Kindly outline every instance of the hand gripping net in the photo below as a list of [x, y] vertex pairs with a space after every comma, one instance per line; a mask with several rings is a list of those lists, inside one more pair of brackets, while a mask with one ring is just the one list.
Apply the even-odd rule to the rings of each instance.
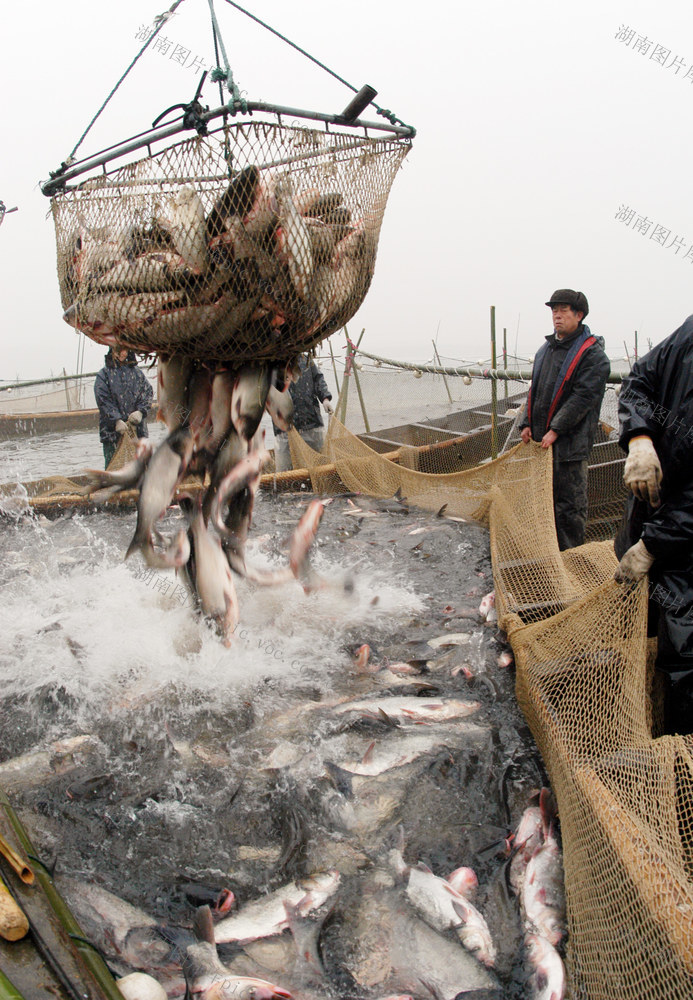
[[292, 360], [343, 326], [360, 307], [372, 279], [381, 224], [392, 180], [410, 146], [407, 140], [371, 138], [279, 124], [246, 122], [187, 140], [52, 197], [60, 288], [65, 320], [97, 342], [149, 353], [179, 353], [205, 361]]

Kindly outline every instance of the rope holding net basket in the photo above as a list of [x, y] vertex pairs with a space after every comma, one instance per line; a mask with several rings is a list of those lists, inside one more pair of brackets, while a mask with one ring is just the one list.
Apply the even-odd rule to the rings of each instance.
[[341, 328], [361, 306], [373, 276], [380, 230], [391, 184], [410, 146], [409, 139], [348, 134], [279, 122], [244, 121], [231, 124], [208, 135], [198, 135], [54, 195], [51, 200], [56, 236], [59, 285], [65, 321], [100, 344], [124, 346], [143, 353], [180, 354], [206, 362], [290, 361]]

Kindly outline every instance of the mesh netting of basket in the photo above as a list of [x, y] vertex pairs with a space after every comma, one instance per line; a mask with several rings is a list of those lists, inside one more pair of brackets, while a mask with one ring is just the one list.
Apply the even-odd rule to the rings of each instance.
[[382, 219], [393, 179], [411, 145], [407, 138], [375, 138], [286, 124], [254, 121], [234, 123], [205, 136], [195, 136], [52, 197], [61, 299], [66, 321], [97, 342], [152, 353], [178, 354], [215, 361], [289, 360], [310, 349], [346, 323], [360, 307], [372, 280]]

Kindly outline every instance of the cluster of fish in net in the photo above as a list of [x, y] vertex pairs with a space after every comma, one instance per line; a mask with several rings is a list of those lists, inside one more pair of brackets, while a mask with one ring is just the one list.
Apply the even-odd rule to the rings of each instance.
[[409, 146], [388, 140], [369, 140], [266, 125], [241, 127], [234, 134], [234, 153], [222, 139], [200, 137], [81, 186], [53, 199], [61, 293], [65, 321], [102, 344], [117, 344], [148, 353], [181, 351], [197, 358], [238, 362], [257, 359], [286, 360], [312, 347], [347, 322], [361, 304], [372, 278], [382, 217], [394, 172]]
[[[136, 529], [125, 558], [139, 550], [150, 567], [180, 570], [203, 614], [215, 622], [227, 647], [240, 618], [232, 571], [259, 585], [273, 585], [300, 578], [306, 592], [320, 584], [306, 558], [324, 510], [322, 501], [312, 501], [298, 523], [291, 540], [289, 566], [278, 570], [263, 570], [247, 564], [245, 550], [254, 502], [262, 470], [270, 459], [259, 424], [267, 409], [276, 425], [287, 431], [292, 423], [293, 403], [288, 388], [291, 376], [289, 369], [249, 363], [239, 368], [222, 367], [217, 371], [180, 354], [158, 359], [158, 395], [159, 415], [170, 433], [155, 451], [148, 438], [139, 440], [134, 459], [118, 470], [88, 470], [89, 481], [84, 491], [100, 502], [123, 490], [139, 488]], [[189, 525], [169, 540], [156, 528], [186, 475], [209, 476], [209, 484], [197, 500], [183, 491], [178, 502], [186, 514]]]
[[[159, 414], [170, 434], [153, 455], [147, 441], [141, 442], [135, 460], [119, 473], [93, 474], [88, 491], [100, 493], [139, 486], [138, 525], [129, 553], [139, 548], [150, 566], [184, 568], [204, 612], [216, 619], [226, 642], [237, 621], [237, 604], [229, 567], [247, 577], [244, 549], [258, 478], [269, 457], [256, 433], [265, 408], [282, 430], [292, 423], [288, 375], [298, 356], [341, 327], [360, 306], [372, 279], [380, 227], [390, 185], [409, 144], [252, 122], [186, 141], [53, 198], [60, 286], [65, 321], [99, 343], [159, 355]], [[198, 512], [190, 511], [190, 527], [169, 543], [162, 539], [155, 526], [187, 472], [209, 473], [211, 482]], [[314, 504], [299, 525], [292, 544], [290, 573], [298, 576], [323, 507]], [[253, 575], [261, 583], [284, 581], [285, 573]], [[208, 531], [211, 519], [218, 533]]]

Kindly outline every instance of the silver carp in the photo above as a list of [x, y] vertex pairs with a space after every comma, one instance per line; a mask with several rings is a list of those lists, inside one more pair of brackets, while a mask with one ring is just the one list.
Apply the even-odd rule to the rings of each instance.
[[168, 291], [184, 286], [189, 282], [191, 273], [183, 257], [173, 253], [151, 253], [131, 259], [124, 258], [118, 261], [94, 282], [94, 289], [101, 291], [146, 292]]
[[248, 903], [236, 913], [216, 923], [213, 931], [216, 943], [234, 942], [242, 944], [281, 933], [290, 926], [285, 904], [296, 907], [302, 916], [318, 909], [334, 896], [340, 884], [340, 874], [334, 870], [322, 873], [316, 873], [309, 877], [287, 885], [264, 897]]
[[87, 937], [107, 958], [122, 961], [132, 968], [145, 970], [172, 966], [171, 946], [157, 932], [157, 922], [153, 917], [105, 889], [93, 883], [62, 876], [57, 879], [57, 888], [70, 907]]
[[565, 993], [565, 970], [562, 960], [553, 946], [544, 938], [539, 935], [532, 934], [527, 936], [526, 943], [529, 962], [534, 971], [532, 978], [533, 1000], [563, 1000]]
[[231, 420], [236, 431], [244, 440], [249, 441], [253, 438], [259, 426], [264, 412], [271, 380], [271, 372], [268, 365], [245, 365], [237, 372], [233, 387], [231, 398]]
[[152, 533], [156, 523], [163, 514], [171, 502], [177, 486], [182, 479], [192, 457], [193, 449], [193, 439], [189, 428], [179, 428], [166, 438], [154, 453], [147, 467], [138, 500], [137, 511], [137, 524], [135, 534], [126, 553], [126, 559], [140, 548], [145, 555], [152, 549]]
[[[217, 452], [212, 463], [210, 475], [210, 484], [203, 497], [203, 513], [205, 521], [209, 521], [212, 507], [220, 485], [223, 480], [241, 460], [248, 455], [248, 444], [237, 433], [232, 427]], [[232, 534], [241, 531], [240, 526], [226, 524]]]
[[23, 789], [47, 784], [53, 777], [70, 773], [90, 762], [92, 758], [100, 754], [106, 754], [106, 747], [97, 737], [85, 734], [52, 743], [47, 750], [34, 750], [0, 763], [0, 787], [10, 794]]
[[194, 274], [201, 275], [207, 271], [209, 260], [206, 235], [206, 226], [204, 208], [200, 198], [192, 185], [185, 185], [177, 192], [170, 205], [171, 224], [170, 233], [177, 252]]
[[294, 575], [302, 584], [306, 593], [320, 585], [320, 581], [316, 578], [307, 562], [308, 553], [316, 534], [326, 506], [322, 501], [316, 500], [310, 503], [300, 519], [291, 539], [289, 561], [291, 570]]
[[192, 530], [195, 564], [194, 581], [202, 612], [214, 621], [226, 647], [230, 647], [232, 636], [239, 619], [238, 601], [232, 575], [218, 537], [212, 535], [204, 521], [201, 510], [199, 508], [192, 522]]
[[233, 389], [235, 380], [232, 372], [224, 369], [216, 372], [213, 377], [211, 387], [210, 411], [211, 427], [211, 436], [207, 442], [206, 447], [213, 455], [228, 436], [232, 428], [231, 411]]
[[194, 928], [197, 941], [186, 948], [186, 958], [183, 964], [188, 994], [204, 1000], [291, 1000], [292, 994], [280, 987], [256, 977], [235, 975], [220, 961], [214, 941], [214, 931], [211, 910], [206, 906], [198, 909], [195, 919]]
[[170, 355], [159, 355], [157, 362], [157, 400], [158, 406], [157, 419], [165, 423], [170, 433], [188, 421], [189, 413], [187, 399], [188, 384], [192, 373], [192, 358], [175, 353]]
[[535, 852], [528, 862], [522, 889], [521, 900], [527, 929], [537, 933], [555, 947], [565, 934], [565, 903], [563, 869], [561, 853], [556, 839], [550, 828], [544, 838], [544, 842]]
[[256, 486], [262, 469], [270, 459], [270, 454], [264, 449], [251, 451], [232, 468], [230, 472], [226, 475], [217, 488], [211, 508], [211, 521], [221, 535], [229, 534], [229, 530], [223, 520], [221, 514], [224, 504], [233, 499], [236, 494], [247, 487], [252, 483]]
[[293, 417], [294, 407], [293, 400], [290, 394], [287, 390], [280, 392], [274, 385], [270, 385], [267, 396], [266, 403], [266, 409], [275, 425], [281, 430], [287, 432], [293, 425]]
[[406, 895], [414, 907], [433, 929], [440, 931], [454, 930], [463, 946], [488, 967], [492, 967], [496, 959], [496, 950], [486, 922], [481, 914], [466, 897], [457, 892], [449, 882], [437, 876], [421, 862], [416, 866], [405, 865], [399, 851], [391, 851], [391, 862], [397, 872], [406, 878]]
[[386, 992], [433, 998], [437, 1000], [455, 1000], [476, 990], [498, 990], [499, 984], [494, 973], [485, 967], [455, 941], [436, 931], [420, 918], [410, 906], [404, 905], [399, 889], [388, 887], [384, 872], [377, 872], [360, 885], [358, 897], [340, 912], [340, 935], [345, 951], [343, 964], [359, 985], [369, 990], [369, 995], [381, 995]]
[[89, 469], [85, 470], [89, 480], [82, 492], [86, 495], [90, 495], [95, 502], [103, 502], [120, 491], [136, 487], [142, 478], [153, 453], [153, 443], [144, 437], [138, 442], [135, 458], [120, 469], [114, 471]]
[[468, 716], [478, 711], [481, 707], [481, 703], [447, 699], [443, 701], [430, 698], [406, 697], [386, 697], [346, 703], [338, 706], [333, 710], [338, 714], [355, 713], [367, 717], [378, 717], [380, 713], [399, 722], [422, 723], [438, 722]]
[[358, 776], [376, 776], [410, 763], [444, 744], [444, 741], [438, 733], [426, 732], [428, 733], [407, 735], [404, 740], [396, 740], [394, 736], [385, 741], [372, 742], [360, 760], [340, 761], [338, 766], [343, 770]]
[[307, 225], [293, 201], [291, 190], [291, 183], [287, 175], [277, 181], [275, 190], [279, 213], [279, 226], [276, 233], [278, 259], [288, 267], [295, 293], [303, 300], [308, 292], [314, 268], [312, 244]]
[[524, 811], [517, 828], [513, 841], [513, 855], [510, 863], [509, 874], [510, 884], [516, 894], [520, 895], [529, 860], [543, 842], [543, 823], [541, 811], [538, 806], [530, 806]]

